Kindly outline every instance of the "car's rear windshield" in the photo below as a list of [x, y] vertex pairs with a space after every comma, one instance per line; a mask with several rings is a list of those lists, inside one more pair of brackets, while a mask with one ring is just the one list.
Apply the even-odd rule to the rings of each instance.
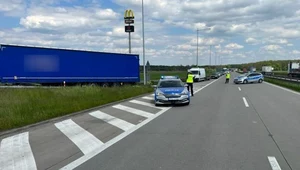
[[184, 87], [183, 83], [181, 82], [183, 81], [177, 80], [169, 80], [165, 81], [160, 81], [158, 85], [159, 88], [174, 87]]
[[200, 72], [198, 71], [191, 71], [192, 74], [198, 74]]

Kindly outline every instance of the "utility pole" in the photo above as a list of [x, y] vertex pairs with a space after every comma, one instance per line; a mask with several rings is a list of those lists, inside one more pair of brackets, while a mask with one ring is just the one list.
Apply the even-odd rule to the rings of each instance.
[[197, 29], [197, 55], [196, 62], [196, 66], [198, 66], [198, 35], [199, 29]]

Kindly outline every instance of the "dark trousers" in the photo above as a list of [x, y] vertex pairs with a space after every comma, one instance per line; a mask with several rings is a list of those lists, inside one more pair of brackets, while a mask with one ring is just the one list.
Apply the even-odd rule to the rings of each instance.
[[194, 96], [193, 89], [193, 83], [186, 83], [188, 84], [187, 88], [189, 92], [191, 88], [191, 92], [192, 96]]
[[229, 78], [226, 78], [226, 82], [224, 83], [228, 83], [229, 82]]

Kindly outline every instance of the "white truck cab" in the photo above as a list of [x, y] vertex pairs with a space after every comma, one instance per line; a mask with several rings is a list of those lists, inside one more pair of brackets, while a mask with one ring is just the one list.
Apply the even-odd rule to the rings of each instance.
[[204, 68], [192, 68], [187, 71], [189, 71], [195, 76], [195, 80], [196, 82], [203, 81], [204, 81], [206, 77], [206, 73]]

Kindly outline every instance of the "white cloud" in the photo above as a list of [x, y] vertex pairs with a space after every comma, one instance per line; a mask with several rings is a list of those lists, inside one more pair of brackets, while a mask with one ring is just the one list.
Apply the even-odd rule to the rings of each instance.
[[0, 31], [0, 37], [2, 37], [6, 34], [4, 32]]
[[31, 29], [36, 31], [38, 30], [59, 31], [68, 32], [73, 30], [84, 29], [90, 29], [94, 28], [95, 29], [99, 27], [103, 27], [105, 25], [111, 26], [113, 21], [116, 20], [119, 15], [111, 9], [88, 8], [76, 7], [50, 7], [44, 8], [40, 7], [36, 7], [29, 10], [29, 15], [20, 19], [20, 24], [26, 28]]
[[282, 49], [282, 47], [278, 45], [268, 45], [261, 48], [268, 51], [276, 51], [280, 49]]
[[298, 50], [293, 50], [292, 53], [295, 54], [300, 54], [300, 51]]
[[[198, 44], [199, 46], [203, 46], [216, 45], [224, 42], [224, 39], [216, 38], [198, 38]], [[197, 38], [192, 38], [192, 41], [191, 39], [190, 44], [195, 45], [197, 45]]]
[[293, 38], [300, 37], [300, 31], [297, 29], [288, 29], [278, 26], [279, 27], [267, 28], [263, 29], [263, 31], [267, 34], [272, 35], [276, 35], [277, 37], [288, 38]]
[[229, 43], [231, 44], [227, 44], [225, 47], [225, 48], [230, 49], [240, 49], [245, 47], [236, 43]]
[[[199, 29], [199, 62], [208, 64], [209, 46], [212, 45], [212, 51], [231, 59], [223, 59], [227, 62], [245, 62], [264, 59], [281, 59], [286, 58], [286, 54], [293, 54], [295, 49], [300, 49], [299, 43], [300, 35], [300, 0], [218, 0], [214, 1], [206, 0], [144, 0], [145, 14], [145, 30], [146, 56], [152, 63], [165, 64], [192, 64], [195, 60], [197, 46], [196, 30]], [[30, 45], [41, 45], [68, 48], [84, 48], [102, 51], [121, 52], [128, 53], [128, 34], [124, 32], [124, 24], [123, 17], [125, 9], [133, 9], [135, 16], [135, 31], [132, 35], [132, 52], [142, 54], [141, 17], [141, 0], [112, 0], [116, 5], [110, 6], [103, 1], [91, 0], [86, 1], [70, 0], [33, 0], [29, 1], [19, 0], [4, 1], [0, 0], [0, 13], [9, 16], [20, 17], [19, 24], [16, 28], [0, 29], [1, 41], [5, 43], [16, 43]]]
[[225, 54], [233, 54], [233, 51], [231, 50], [222, 50], [218, 53]]
[[24, 0], [0, 0], [0, 14], [3, 13], [5, 14], [3, 15], [12, 16], [19, 16], [23, 14], [25, 10], [26, 6], [26, 4]]
[[217, 49], [221, 49], [222, 48], [220, 44], [218, 45], [216, 45], [215, 48]]
[[260, 42], [256, 39], [251, 37], [248, 38], [244, 41], [249, 44], [253, 44], [254, 45], [259, 43]]

